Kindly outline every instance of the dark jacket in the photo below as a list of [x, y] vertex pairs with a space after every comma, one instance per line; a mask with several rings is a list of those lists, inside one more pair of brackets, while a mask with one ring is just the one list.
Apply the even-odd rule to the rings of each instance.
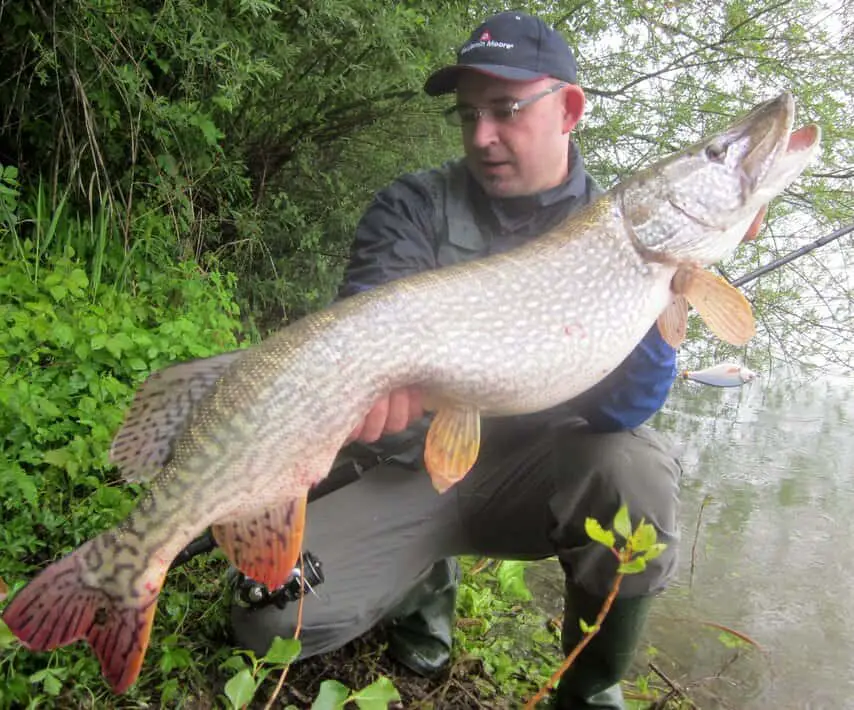
[[[571, 170], [567, 180], [557, 187], [532, 196], [498, 199], [487, 196], [459, 160], [441, 168], [403, 176], [377, 194], [358, 225], [340, 296], [345, 297], [385, 282], [428, 269], [508, 250], [544, 233], [561, 222], [571, 213], [589, 203], [602, 190], [584, 168], [582, 159], [575, 145], [571, 144]], [[639, 426], [663, 405], [676, 374], [675, 352], [661, 337], [654, 326], [621, 366], [592, 389], [560, 408], [564, 412], [580, 415], [599, 431], [614, 431]]]

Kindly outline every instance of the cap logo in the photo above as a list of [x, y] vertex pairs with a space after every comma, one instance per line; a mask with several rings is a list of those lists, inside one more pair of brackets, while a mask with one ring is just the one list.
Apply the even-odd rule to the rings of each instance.
[[464, 55], [473, 50], [486, 48], [491, 49], [498, 49], [511, 50], [515, 47], [515, 43], [493, 40], [489, 30], [485, 30], [480, 36], [477, 41], [471, 41], [462, 47], [459, 52], [460, 56]]

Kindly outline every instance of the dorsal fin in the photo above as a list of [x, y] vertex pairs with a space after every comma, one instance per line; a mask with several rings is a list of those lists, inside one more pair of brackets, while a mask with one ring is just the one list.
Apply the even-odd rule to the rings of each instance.
[[224, 371], [244, 354], [246, 350], [238, 350], [211, 357], [172, 365], [152, 374], [139, 388], [122, 426], [113, 440], [110, 452], [110, 461], [117, 465], [128, 482], [143, 482], [154, 476], [171, 458], [175, 442], [184, 431], [194, 409], [212, 390]]

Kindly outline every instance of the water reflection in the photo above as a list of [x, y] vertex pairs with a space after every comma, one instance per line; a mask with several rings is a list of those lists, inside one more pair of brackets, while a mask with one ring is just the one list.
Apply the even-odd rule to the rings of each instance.
[[[686, 690], [700, 708], [777, 709], [854, 709], [854, 561], [854, 438], [852, 434], [854, 381], [837, 380], [809, 383], [764, 378], [740, 389], [724, 390], [683, 382], [677, 384], [667, 406], [653, 422], [657, 429], [668, 432], [679, 447], [683, 468], [681, 565], [678, 578], [656, 606], [647, 633], [656, 667]], [[729, 648], [719, 641], [720, 630], [703, 622], [727, 626], [757, 641], [763, 650]], [[554, 589], [544, 604], [557, 612], [560, 603]]]
[[[807, 384], [793, 380], [759, 381], [737, 390], [721, 390], [680, 382], [654, 426], [669, 432], [679, 446], [684, 469], [680, 577], [659, 604], [648, 633], [650, 643], [661, 652], [656, 663], [683, 686], [688, 686], [702, 708], [854, 708], [854, 597], [850, 590], [854, 544], [854, 444], [850, 424], [854, 415], [852, 383], [839, 380]], [[757, 641], [764, 651], [733, 651], [718, 641], [719, 630], [700, 624], [704, 620], [731, 627]], [[695, 544], [694, 573], [691, 577], [692, 548]]]

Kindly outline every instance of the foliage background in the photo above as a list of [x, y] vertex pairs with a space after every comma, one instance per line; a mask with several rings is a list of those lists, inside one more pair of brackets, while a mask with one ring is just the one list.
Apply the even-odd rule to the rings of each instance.
[[[119, 484], [105, 454], [135, 385], [161, 365], [244, 345], [333, 298], [356, 222], [375, 190], [405, 171], [437, 164], [459, 153], [458, 136], [438, 119], [449, 100], [427, 100], [419, 90], [430, 70], [447, 61], [474, 25], [489, 13], [513, 7], [540, 14], [565, 33], [577, 52], [589, 110], [576, 136], [589, 168], [604, 185], [726, 123], [761, 99], [790, 88], [798, 99], [799, 122], [818, 121], [825, 132], [822, 162], [773, 206], [761, 238], [721, 268], [732, 278], [854, 220], [852, 104], [854, 13], [850, 0], [684, 0], [621, 0], [519, 3], [407, 0], [325, 0], [279, 3], [262, 0], [0, 0], [0, 489], [0, 577], [17, 586], [47, 562], [124, 515], [138, 491]], [[758, 280], [746, 289], [762, 323], [759, 337], [739, 351], [709, 340], [696, 322], [684, 355], [700, 365], [732, 355], [758, 369], [787, 364], [850, 373], [854, 348], [849, 237]], [[221, 594], [219, 575], [192, 567], [170, 578], [157, 627], [157, 649], [131, 699], [177, 702], [207, 692], [227, 642], [215, 601]], [[56, 653], [48, 671], [33, 656], [16, 650], [0, 657], [8, 682], [0, 688], [0, 705], [8, 706], [59, 693], [64, 704], [96, 705], [105, 701], [91, 657], [74, 649]], [[191, 643], [209, 667], [190, 659]]]

